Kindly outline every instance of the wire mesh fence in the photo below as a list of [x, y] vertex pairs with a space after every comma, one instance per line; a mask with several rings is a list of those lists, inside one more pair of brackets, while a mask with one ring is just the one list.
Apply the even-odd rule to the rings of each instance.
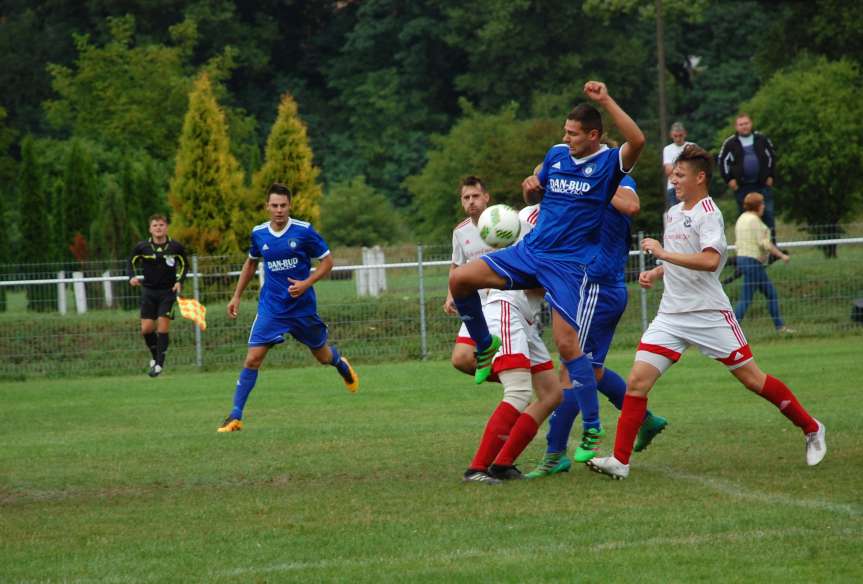
[[[0, 266], [0, 378], [16, 379], [31, 377], [144, 372], [150, 356], [140, 336], [138, 321], [139, 290], [128, 285], [124, 261], [96, 261], [80, 264], [24, 264]], [[443, 313], [451, 254], [449, 245], [422, 246], [406, 245], [366, 253], [359, 249], [334, 249], [336, 267], [331, 276], [315, 285], [320, 314], [329, 327], [330, 337], [355, 364], [448, 357], [459, 325], [457, 318]], [[776, 289], [783, 321], [798, 337], [848, 335], [857, 343], [863, 332], [863, 254], [863, 225], [847, 225], [822, 232], [780, 229], [780, 247], [788, 250], [792, 261], [774, 263], [766, 269]], [[258, 279], [246, 290], [237, 320], [228, 319], [226, 312], [244, 257], [194, 257], [195, 268], [184, 288], [184, 297], [196, 295], [207, 308], [207, 331], [198, 334], [193, 323], [178, 317], [172, 325], [167, 365], [169, 371], [241, 367], [251, 323], [255, 316]], [[636, 284], [641, 262], [650, 268], [653, 258], [632, 252], [627, 270], [629, 304], [615, 335], [614, 348], [634, 348], [645, 325], [656, 312], [663, 287], [643, 292]], [[778, 337], [764, 297], [756, 294], [741, 324], [750, 341], [761, 341]], [[290, 341], [270, 352], [266, 366], [310, 365], [314, 362], [303, 345]], [[740, 301], [744, 278], [736, 278], [733, 260], [722, 273], [732, 305]]]

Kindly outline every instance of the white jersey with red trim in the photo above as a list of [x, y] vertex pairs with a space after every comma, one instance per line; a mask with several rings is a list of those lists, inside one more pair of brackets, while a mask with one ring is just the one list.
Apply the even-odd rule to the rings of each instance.
[[[494, 248], [488, 245], [481, 237], [478, 229], [469, 216], [456, 226], [453, 231], [452, 250], [452, 263], [458, 267], [475, 260], [487, 253], [494, 251]], [[488, 300], [489, 289], [482, 289], [478, 291], [483, 304]]]
[[487, 253], [494, 251], [480, 236], [479, 230], [472, 220], [468, 217], [456, 226], [453, 231], [452, 245], [453, 249], [452, 254], [452, 263], [458, 267], [474, 260]]
[[664, 227], [663, 246], [667, 251], [685, 254], [695, 254], [711, 248], [720, 254], [720, 265], [712, 272], [695, 270], [664, 262], [664, 290], [658, 312], [671, 314], [706, 310], [731, 310], [731, 304], [721, 284], [719, 276], [727, 260], [727, 245], [722, 214], [710, 196], [698, 201], [690, 210], [685, 210], [682, 202], [670, 208], [664, 216]]
[[[486, 302], [503, 301], [508, 302], [521, 312], [528, 321], [532, 323], [537, 319], [541, 306], [542, 295], [529, 294], [521, 290], [493, 290], [489, 291]], [[518, 241], [522, 239], [535, 227], [539, 214], [540, 208], [538, 204], [528, 206], [520, 210], [518, 215], [521, 224]]]

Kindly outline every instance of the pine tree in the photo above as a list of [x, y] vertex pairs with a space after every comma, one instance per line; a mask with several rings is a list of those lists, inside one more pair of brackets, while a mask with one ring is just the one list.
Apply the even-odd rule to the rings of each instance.
[[96, 162], [93, 157], [79, 140], [73, 140], [66, 157], [62, 189], [60, 193], [60, 203], [59, 208], [54, 207], [59, 214], [60, 222], [58, 236], [59, 243], [65, 248], [72, 244], [76, 239], [76, 235], [84, 236], [85, 240], [89, 238], [91, 224], [94, 218], [95, 203], [98, 199], [98, 183]]
[[208, 74], [202, 74], [195, 82], [189, 97], [189, 106], [185, 117], [177, 154], [175, 172], [170, 184], [169, 202], [173, 210], [172, 233], [193, 251], [202, 254], [227, 254], [239, 251], [238, 240], [232, 224], [237, 218], [243, 196], [243, 175], [238, 163], [231, 153], [225, 114], [216, 101]]
[[[22, 141], [18, 180], [18, 199], [20, 203], [21, 238], [19, 262], [29, 264], [37, 264], [49, 260], [56, 252], [51, 246], [51, 241], [47, 197], [41, 180], [39, 166], [34, 150], [33, 139], [28, 136]], [[34, 285], [27, 288], [28, 310], [46, 311], [53, 310], [56, 305], [56, 285]], [[37, 273], [34, 265], [25, 272], [25, 277]]]
[[267, 140], [265, 151], [265, 163], [254, 176], [252, 183], [252, 191], [255, 203], [259, 207], [264, 198], [266, 189], [275, 181], [289, 186], [293, 193], [291, 216], [316, 223], [320, 215], [321, 188], [317, 181], [319, 170], [313, 164], [313, 154], [308, 142], [306, 126], [299, 117], [297, 105], [292, 96], [286, 93], [282, 98], [279, 106], [276, 120]]

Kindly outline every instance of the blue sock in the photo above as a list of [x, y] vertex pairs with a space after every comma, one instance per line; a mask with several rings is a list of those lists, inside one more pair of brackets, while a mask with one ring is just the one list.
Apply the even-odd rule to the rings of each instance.
[[624, 397], [626, 392], [626, 383], [621, 376], [614, 371], [606, 368], [602, 377], [597, 385], [598, 391], [605, 395], [609, 400], [618, 410], [622, 410]]
[[570, 388], [563, 391], [563, 399], [561, 403], [554, 411], [549, 420], [549, 430], [547, 436], [547, 453], [555, 453], [566, 452], [568, 440], [574, 422], [579, 412], [579, 408], [575, 390]]
[[240, 373], [237, 383], [234, 399], [234, 404], [230, 416], [237, 419], [242, 419], [243, 410], [248, 397], [255, 385], [258, 375], [258, 370], [254, 369], [244, 368]]
[[345, 376], [349, 374], [349, 370], [347, 364], [341, 360], [341, 354], [335, 346], [331, 346], [332, 359], [330, 364], [336, 368], [340, 375]]
[[599, 411], [599, 406], [597, 394], [597, 387], [592, 365], [587, 355], [582, 355], [581, 357], [568, 361], [563, 362], [567, 369], [575, 391], [582, 417], [584, 430], [592, 428], [600, 428]]
[[471, 337], [477, 344], [477, 350], [481, 351], [487, 348], [491, 345], [491, 336], [484, 316], [482, 310], [482, 303], [479, 295], [476, 291], [463, 298], [454, 298], [454, 302], [458, 310], [460, 317], [465, 324]]

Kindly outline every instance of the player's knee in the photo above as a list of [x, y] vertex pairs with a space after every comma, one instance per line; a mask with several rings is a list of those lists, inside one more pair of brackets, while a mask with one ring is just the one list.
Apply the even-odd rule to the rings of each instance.
[[451, 357], [451, 362], [454, 368], [465, 373], [473, 374], [475, 370], [475, 352], [473, 346], [463, 343], [456, 343], [453, 349]]
[[463, 270], [457, 268], [450, 273], [449, 278], [449, 288], [454, 297], [460, 297], [470, 293], [470, 288], [467, 284], [467, 279], [465, 278]]
[[248, 355], [244, 362], [244, 367], [248, 369], [259, 369], [262, 364], [263, 360], [263, 355]]
[[522, 413], [527, 407], [530, 401], [532, 394], [532, 383], [530, 371], [526, 369], [516, 369], [499, 372], [499, 376], [500, 380], [504, 387], [504, 396], [503, 400], [511, 405]]
[[651, 388], [652, 380], [647, 377], [634, 372], [629, 377], [627, 384], [627, 392], [625, 393], [642, 397], [646, 396]]

